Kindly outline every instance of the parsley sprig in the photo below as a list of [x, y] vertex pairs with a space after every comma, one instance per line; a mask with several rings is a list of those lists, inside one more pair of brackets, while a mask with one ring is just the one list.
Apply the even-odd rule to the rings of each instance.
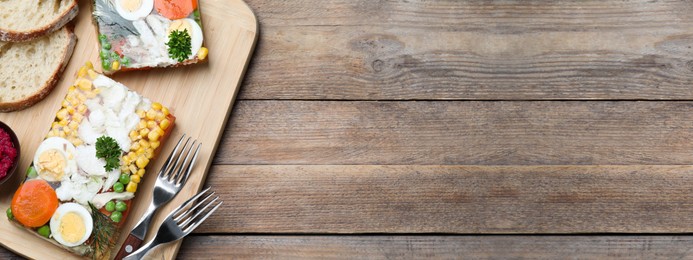
[[169, 41], [165, 44], [169, 47], [168, 49], [169, 57], [176, 60], [180, 62], [185, 61], [192, 54], [191, 51], [192, 48], [191, 43], [191, 38], [186, 28], [182, 31], [178, 30], [172, 30], [169, 36]]
[[120, 166], [120, 162], [119, 158], [121, 154], [121, 150], [115, 139], [111, 137], [107, 136], [102, 136], [97, 139], [96, 144], [96, 157], [106, 160], [105, 170], [108, 172], [118, 168]]

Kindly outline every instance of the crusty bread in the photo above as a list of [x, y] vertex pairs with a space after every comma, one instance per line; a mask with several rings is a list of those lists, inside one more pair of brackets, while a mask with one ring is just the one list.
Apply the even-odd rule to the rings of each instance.
[[48, 95], [57, 83], [71, 56], [77, 39], [69, 25], [46, 36], [29, 42], [14, 43], [8, 42], [0, 42], [0, 111], [5, 112], [23, 109], [36, 103]]
[[78, 11], [78, 7], [77, 0], [0, 0], [0, 41], [18, 42], [27, 41], [44, 36], [61, 28], [76, 16]]

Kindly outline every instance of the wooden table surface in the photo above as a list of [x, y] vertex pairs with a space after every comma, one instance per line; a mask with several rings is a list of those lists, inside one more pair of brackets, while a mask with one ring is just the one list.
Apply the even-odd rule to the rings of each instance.
[[[665, 0], [602, 1], [312, 0], [247, 0], [261, 23], [259, 42], [207, 180], [224, 197], [223, 207], [184, 242], [179, 258], [456, 258], [634, 258], [693, 259], [693, 217], [693, 1]], [[0, 248], [0, 259], [17, 256]]]

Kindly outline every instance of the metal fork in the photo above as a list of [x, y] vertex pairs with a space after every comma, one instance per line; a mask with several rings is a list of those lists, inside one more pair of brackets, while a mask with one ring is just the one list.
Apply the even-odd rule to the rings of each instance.
[[158, 174], [154, 188], [151, 204], [136, 226], [130, 233], [116, 255], [115, 259], [120, 259], [137, 249], [142, 243], [147, 233], [149, 225], [156, 210], [163, 205], [169, 202], [181, 189], [185, 184], [196, 161], [201, 144], [198, 144], [193, 155], [192, 152], [197, 141], [193, 140], [192, 144], [187, 146], [191, 139], [189, 136], [181, 148], [185, 135], [183, 135], [178, 142], [176, 146], [163, 165]]
[[[210, 191], [210, 186], [193, 197], [189, 199], [169, 214], [161, 225], [156, 235], [153, 239], [136, 251], [123, 259], [141, 259], [152, 249], [161, 244], [172, 242], [180, 239], [188, 235], [221, 206], [222, 203], [217, 196], [210, 200], [215, 193], [214, 191]], [[204, 196], [204, 198], [199, 199]]]

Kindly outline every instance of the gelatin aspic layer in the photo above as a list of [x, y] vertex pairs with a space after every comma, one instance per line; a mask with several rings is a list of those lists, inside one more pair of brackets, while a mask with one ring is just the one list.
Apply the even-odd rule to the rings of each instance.
[[129, 212], [138, 187], [150, 162], [155, 156], [173, 128], [175, 117], [160, 103], [153, 102], [113, 80], [94, 71], [90, 62], [77, 72], [77, 79], [68, 91], [46, 137], [35, 152], [25, 180], [15, 193], [7, 213], [9, 219], [14, 223], [47, 240], [76, 254], [97, 259], [108, 259], [114, 249], [121, 227]]

